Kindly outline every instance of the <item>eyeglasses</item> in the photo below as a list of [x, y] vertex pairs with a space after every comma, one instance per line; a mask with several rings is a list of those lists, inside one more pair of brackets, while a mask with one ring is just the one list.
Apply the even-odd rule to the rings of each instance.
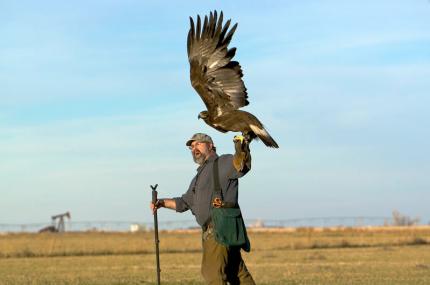
[[197, 141], [193, 142], [190, 146], [187, 147], [191, 150], [193, 150], [195, 148], [199, 145], [204, 144], [204, 142], [198, 142]]

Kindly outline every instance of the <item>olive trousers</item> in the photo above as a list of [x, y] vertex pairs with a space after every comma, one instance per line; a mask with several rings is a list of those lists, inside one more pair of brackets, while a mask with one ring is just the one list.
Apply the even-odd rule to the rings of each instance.
[[202, 240], [203, 246], [203, 254], [201, 270], [203, 276], [208, 285], [222, 285], [230, 284], [232, 285], [245, 284], [256, 285], [251, 275], [247, 269], [241, 255], [240, 248], [238, 247], [229, 248], [218, 243], [214, 238], [212, 229], [204, 231]]

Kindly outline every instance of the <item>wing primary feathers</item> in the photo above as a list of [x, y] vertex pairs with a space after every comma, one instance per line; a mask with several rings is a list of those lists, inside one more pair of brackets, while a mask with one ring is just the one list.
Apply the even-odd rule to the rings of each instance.
[[211, 11], [209, 18], [207, 29], [207, 37], [211, 37], [212, 36], [212, 32], [213, 18], [212, 12]]
[[199, 14], [197, 17], [197, 21], [196, 36], [196, 40], [200, 40], [201, 24], [201, 20]]
[[189, 55], [191, 51], [191, 49], [190, 51], [192, 45], [192, 41], [194, 40], [195, 33], [194, 22], [192, 17], [190, 17], [190, 29], [188, 34], [187, 43], [187, 51]]
[[205, 15], [204, 20], [202, 34], [202, 38], [206, 38], [208, 35], [208, 29], [209, 31], [208, 24], [208, 17], [206, 16]]
[[193, 37], [194, 37], [195, 33], [195, 30], [194, 21], [192, 17], [190, 17], [190, 31]]
[[215, 34], [217, 26], [217, 11], [215, 10], [214, 12], [213, 23], [211, 30], [211, 35], [214, 36], [215, 36]]
[[220, 37], [220, 36], [222, 28], [223, 16], [223, 14], [222, 11], [218, 20], [219, 21], [215, 23], [216, 30], [214, 32], [214, 38], [218, 39], [219, 41]]
[[188, 55], [190, 53], [191, 39], [191, 29], [188, 33], [187, 42], [187, 51]]
[[238, 24], [236, 23], [230, 30], [228, 34], [225, 37], [223, 43], [223, 45], [227, 46], [229, 44], [236, 29]]
[[224, 45], [224, 41], [222, 41], [222, 40], [227, 32], [228, 29], [230, 25], [231, 21], [231, 19], [229, 19], [225, 24], [221, 32], [220, 37], [220, 41], [218, 45], [219, 46], [220, 46]]
[[236, 48], [235, 47], [230, 49], [227, 51], [226, 57], [230, 59], [228, 60], [230, 60], [234, 57], [236, 52]]

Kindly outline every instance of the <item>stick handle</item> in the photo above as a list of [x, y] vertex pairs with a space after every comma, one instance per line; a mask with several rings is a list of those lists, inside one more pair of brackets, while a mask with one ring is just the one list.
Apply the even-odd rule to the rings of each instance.
[[153, 190], [152, 191], [152, 203], [154, 203], [155, 204], [157, 200], [157, 195], [158, 195], [157, 191]]
[[152, 203], [154, 203], [155, 204], [157, 200], [157, 194], [158, 194], [156, 190], [158, 186], [158, 184], [155, 184], [155, 186], [150, 185], [150, 186], [152, 190]]

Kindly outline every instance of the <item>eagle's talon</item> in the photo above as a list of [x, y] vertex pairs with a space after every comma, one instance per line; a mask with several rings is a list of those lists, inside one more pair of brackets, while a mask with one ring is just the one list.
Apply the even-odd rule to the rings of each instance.
[[247, 133], [247, 134], [244, 135], [245, 139], [246, 142], [250, 142], [252, 140], [251, 135]]
[[234, 137], [233, 142], [236, 142], [240, 141], [241, 145], [245, 139], [245, 137], [241, 135], [237, 135], [235, 136]]

